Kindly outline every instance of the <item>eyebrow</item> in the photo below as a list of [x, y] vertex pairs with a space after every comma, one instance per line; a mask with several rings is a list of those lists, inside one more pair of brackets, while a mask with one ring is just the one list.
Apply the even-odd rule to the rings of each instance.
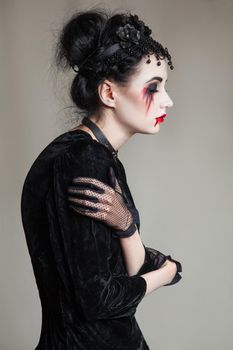
[[[144, 83], [148, 83], [154, 80], [159, 80], [161, 83], [163, 80], [163, 78], [158, 76], [154, 76], [156, 77], [153, 77]], [[167, 78], [166, 83], [168, 80]]]

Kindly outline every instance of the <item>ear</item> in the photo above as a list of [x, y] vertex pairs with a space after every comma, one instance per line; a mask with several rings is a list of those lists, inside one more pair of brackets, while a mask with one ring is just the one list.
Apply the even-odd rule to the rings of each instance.
[[106, 79], [105, 81], [100, 84], [99, 83], [98, 90], [99, 96], [102, 102], [106, 105], [110, 107], [115, 107], [115, 84], [112, 82]]

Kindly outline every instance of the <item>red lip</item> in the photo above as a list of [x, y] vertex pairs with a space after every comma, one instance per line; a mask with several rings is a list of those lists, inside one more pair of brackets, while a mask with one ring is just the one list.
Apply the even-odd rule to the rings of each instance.
[[164, 114], [161, 116], [154, 119], [156, 119], [156, 123], [153, 125], [156, 126], [157, 124], [158, 123], [162, 123], [163, 122], [165, 117], [166, 117], [166, 114]]
[[[162, 118], [166, 117], [166, 113], [162, 115], [158, 118], [161, 118], [164, 117]], [[156, 117], [156, 119], [157, 119], [157, 118]]]

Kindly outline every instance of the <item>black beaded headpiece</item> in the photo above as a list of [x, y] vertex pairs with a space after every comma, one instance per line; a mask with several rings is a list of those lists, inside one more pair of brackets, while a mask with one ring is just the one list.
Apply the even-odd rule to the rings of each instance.
[[[129, 15], [132, 24], [128, 23], [123, 26], [119, 27], [115, 33], [115, 43], [109, 47], [105, 49], [103, 53], [101, 54], [101, 58], [107, 65], [109, 67], [122, 61], [128, 56], [134, 56], [137, 52], [142, 53], [148, 54], [148, 58], [146, 64], [151, 62], [149, 53], [154, 53], [156, 56], [157, 61], [158, 59], [157, 66], [161, 65], [160, 59], [168, 58], [168, 64], [171, 70], [175, 69], [171, 61], [171, 56], [168, 51], [168, 49], [163, 47], [160, 43], [153, 39], [150, 35], [152, 32], [150, 28], [144, 24], [144, 22], [140, 20], [137, 15]], [[75, 72], [79, 72], [84, 66], [84, 63], [88, 61], [91, 56], [99, 49], [99, 45], [97, 48], [89, 55], [85, 58], [79, 66], [73, 65], [72, 67]], [[91, 69], [89, 66], [87, 69]]]

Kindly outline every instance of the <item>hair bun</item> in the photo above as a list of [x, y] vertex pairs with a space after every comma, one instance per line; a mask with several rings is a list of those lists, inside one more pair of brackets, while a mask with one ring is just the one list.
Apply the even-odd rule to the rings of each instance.
[[83, 11], [73, 15], [69, 20], [63, 27], [57, 44], [56, 53], [56, 61], [58, 65], [64, 68], [72, 67], [76, 65], [79, 66], [82, 62], [97, 46], [99, 42], [100, 35], [106, 21], [105, 17], [105, 13], [100, 10], [96, 11]]

